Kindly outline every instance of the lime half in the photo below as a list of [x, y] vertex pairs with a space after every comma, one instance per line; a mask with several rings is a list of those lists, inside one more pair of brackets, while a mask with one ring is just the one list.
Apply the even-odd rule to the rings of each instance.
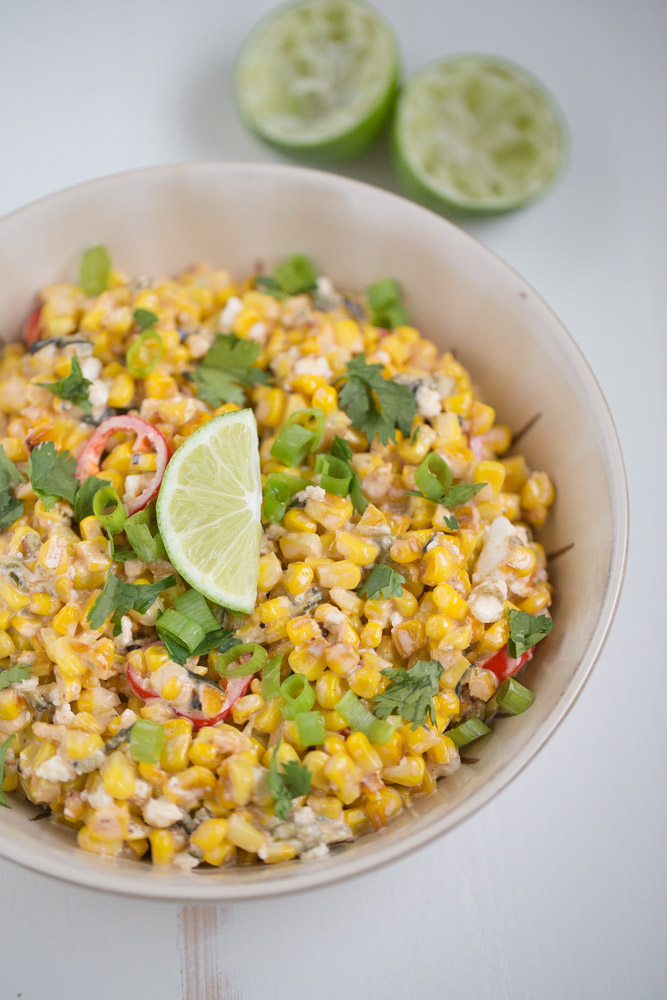
[[542, 193], [556, 178], [564, 158], [565, 139], [560, 111], [542, 85], [521, 67], [500, 58], [467, 54], [428, 66], [409, 81], [397, 105], [394, 137], [398, 171], [411, 196], [438, 210], [450, 206], [473, 211], [493, 212], [513, 209]]
[[290, 153], [322, 159], [346, 159], [356, 155], [372, 142], [391, 110], [397, 87], [399, 64], [397, 43], [392, 30], [376, 10], [360, 0], [305, 0], [279, 9], [263, 20], [244, 43], [236, 70], [236, 95], [240, 112], [249, 127], [270, 143]]
[[256, 421], [250, 408], [224, 414], [213, 419], [185, 440], [170, 460], [161, 485], [157, 503], [157, 516], [160, 533], [170, 559], [176, 569], [189, 584], [214, 602], [232, 610], [251, 613], [255, 607], [262, 531], [260, 518], [262, 494]]

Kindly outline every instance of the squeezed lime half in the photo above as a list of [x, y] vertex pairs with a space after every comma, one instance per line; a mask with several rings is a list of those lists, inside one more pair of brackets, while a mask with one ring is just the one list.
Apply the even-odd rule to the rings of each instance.
[[498, 212], [513, 209], [542, 194], [555, 180], [564, 162], [565, 136], [561, 113], [541, 83], [521, 67], [504, 59], [482, 55], [463, 55], [427, 66], [408, 82], [398, 102], [394, 128], [394, 141], [398, 173], [410, 196], [437, 210], [453, 207], [469, 211]]
[[170, 560], [176, 569], [189, 584], [214, 602], [232, 610], [251, 613], [255, 606], [259, 568], [262, 493], [256, 420], [250, 408], [227, 413], [214, 418], [194, 433], [176, 450], [167, 467], [157, 500], [157, 516], [160, 533]]
[[317, 159], [342, 160], [358, 155], [373, 141], [392, 109], [399, 76], [398, 46], [392, 30], [378, 11], [361, 0], [306, 0], [279, 9], [260, 22], [242, 46], [236, 71], [236, 94], [239, 110], [247, 125], [268, 142], [289, 153]]

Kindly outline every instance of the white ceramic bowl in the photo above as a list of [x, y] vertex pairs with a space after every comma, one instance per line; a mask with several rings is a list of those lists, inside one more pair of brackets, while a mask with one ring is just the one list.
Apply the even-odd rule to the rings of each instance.
[[0, 809], [0, 854], [32, 869], [81, 885], [130, 895], [177, 900], [226, 901], [276, 895], [322, 885], [369, 870], [419, 848], [475, 812], [516, 776], [555, 730], [579, 694], [603, 645], [617, 603], [623, 575], [627, 540], [627, 494], [622, 458], [616, 432], [602, 393], [581, 353], [554, 314], [518, 275], [462, 230], [412, 203], [378, 189], [334, 175], [286, 166], [243, 164], [176, 165], [124, 174], [74, 187], [30, 205], [0, 221], [0, 337], [15, 339], [39, 287], [75, 276], [83, 247], [107, 243], [118, 266], [128, 273], [170, 274], [198, 260], [231, 269], [238, 277], [250, 272], [259, 258], [270, 264], [297, 251], [308, 255], [340, 286], [357, 290], [388, 274], [401, 280], [411, 321], [441, 347], [454, 350], [503, 420], [517, 430], [538, 412], [543, 415], [520, 444], [534, 466], [548, 471], [557, 485], [557, 500], [542, 540], [552, 553], [573, 542], [575, 547], [554, 562], [551, 572], [557, 595], [553, 611], [558, 627], [538, 651], [527, 676], [537, 700], [526, 715], [498, 720], [491, 738], [478, 745], [479, 764], [467, 769], [468, 783], [451, 778], [380, 833], [363, 837], [321, 862], [196, 871], [190, 874], [160, 870], [142, 862], [107, 860], [77, 849], [72, 833], [49, 822], [29, 823], [36, 807], [14, 800], [12, 809]]

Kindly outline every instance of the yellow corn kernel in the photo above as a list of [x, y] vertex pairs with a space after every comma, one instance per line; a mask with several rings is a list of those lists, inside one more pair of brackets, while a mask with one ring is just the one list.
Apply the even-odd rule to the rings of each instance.
[[255, 403], [255, 411], [257, 420], [260, 425], [272, 428], [279, 427], [284, 419], [286, 400], [286, 395], [284, 390], [280, 388], [260, 387], [255, 392], [253, 399]]
[[23, 593], [14, 586], [4, 577], [0, 577], [0, 596], [9, 606], [13, 610], [17, 612], [29, 604], [30, 599], [29, 595]]
[[359, 566], [366, 566], [371, 564], [376, 560], [379, 553], [379, 549], [377, 545], [359, 536], [347, 531], [339, 531], [336, 536], [336, 545], [339, 552], [344, 559], [347, 559]]
[[418, 602], [414, 595], [403, 587], [401, 594], [392, 598], [392, 602], [394, 607], [402, 616], [407, 617], [414, 615], [418, 607]]
[[383, 680], [381, 673], [376, 667], [366, 664], [362, 664], [348, 679], [349, 686], [356, 695], [362, 698], [371, 698], [378, 694]]
[[95, 474], [99, 478], [106, 481], [116, 490], [120, 497], [124, 494], [124, 477], [118, 470], [103, 470]]
[[151, 848], [151, 856], [153, 864], [160, 866], [165, 866], [170, 865], [173, 859], [175, 851], [173, 837], [169, 830], [159, 829], [155, 829], [150, 832], [149, 837]]
[[469, 416], [470, 432], [475, 435], [479, 435], [484, 434], [491, 429], [495, 420], [495, 410], [490, 406], [475, 400], [472, 404]]
[[513, 549], [510, 556], [503, 565], [508, 568], [514, 571], [518, 576], [523, 577], [530, 575], [537, 568], [537, 562], [535, 554], [532, 549], [525, 546], [519, 545]]
[[144, 390], [148, 398], [155, 399], [165, 399], [175, 395], [178, 391], [178, 386], [174, 378], [165, 371], [162, 367], [158, 366], [144, 378]]
[[242, 806], [246, 805], [250, 800], [253, 790], [254, 777], [252, 764], [246, 760], [238, 758], [231, 758], [228, 763], [227, 770], [227, 775], [233, 800], [237, 805]]
[[325, 669], [325, 661], [324, 657], [325, 645], [322, 640], [312, 640], [291, 651], [288, 657], [289, 664], [294, 672], [302, 675], [310, 682], [318, 680], [322, 675]]
[[379, 622], [369, 621], [364, 625], [360, 635], [360, 643], [362, 647], [373, 648], [377, 648], [382, 638], [383, 632], [382, 626]]
[[177, 699], [182, 689], [182, 684], [180, 680], [177, 676], [170, 676], [160, 690], [160, 694], [163, 699], [167, 701], [172, 701]]
[[506, 473], [504, 487], [507, 491], [516, 493], [520, 492], [529, 477], [530, 473], [527, 463], [523, 455], [518, 455], [503, 459], [501, 463], [504, 468]]
[[112, 381], [109, 391], [108, 403], [111, 407], [120, 408], [128, 408], [133, 400], [135, 389], [135, 383], [133, 377], [126, 373], [116, 374]]
[[515, 521], [519, 519], [521, 514], [520, 501], [520, 496], [516, 493], [503, 492], [498, 495], [497, 501], [500, 506], [502, 515], [506, 517], [511, 521]]
[[286, 590], [293, 596], [298, 596], [306, 591], [311, 584], [314, 578], [314, 570], [305, 563], [293, 562], [289, 566], [285, 572], [283, 578], [283, 582]]
[[303, 615], [289, 621], [286, 627], [287, 636], [294, 645], [299, 645], [313, 639], [321, 638], [321, 632], [318, 623], [311, 616]]
[[4, 631], [10, 626], [11, 620], [13, 616], [13, 611], [8, 608], [4, 610], [0, 609], [0, 631]]
[[426, 638], [425, 633], [424, 624], [420, 619], [412, 618], [396, 626], [392, 630], [392, 638], [397, 649], [403, 658], [407, 658], [423, 646]]
[[200, 823], [190, 836], [191, 843], [203, 852], [208, 852], [221, 845], [226, 838], [228, 826], [228, 821], [223, 818], [216, 818], [212, 819], [207, 819]]
[[382, 779], [393, 784], [398, 784], [409, 787], [415, 787], [421, 784], [424, 778], [425, 766], [423, 758], [419, 756], [410, 755], [406, 755], [398, 764], [384, 767], [382, 771]]
[[548, 507], [552, 504], [555, 496], [554, 488], [547, 474], [543, 472], [533, 472], [528, 478], [522, 487], [520, 493], [522, 509], [529, 511], [541, 506]]
[[286, 532], [279, 540], [280, 549], [284, 558], [287, 562], [304, 561], [310, 558], [322, 558], [322, 543], [319, 535], [314, 532], [298, 531], [300, 532]]
[[468, 604], [449, 583], [440, 583], [433, 591], [433, 599], [441, 612], [451, 618], [458, 620], [465, 618], [469, 611]]
[[372, 744], [379, 755], [384, 767], [396, 765], [400, 761], [403, 756], [404, 750], [404, 740], [402, 735], [399, 731], [395, 731], [387, 742], [383, 744]]
[[330, 532], [338, 532], [353, 514], [353, 506], [351, 500], [330, 494], [326, 495], [322, 500], [307, 499], [305, 510], [307, 515]]
[[432, 729], [426, 726], [421, 726], [414, 731], [410, 725], [401, 727], [406, 749], [409, 753], [415, 755], [422, 754], [431, 747], [439, 743], [440, 738], [439, 734]]
[[29, 603], [29, 609], [33, 614], [47, 616], [53, 616], [60, 606], [60, 602], [57, 598], [45, 593], [36, 593], [31, 595]]
[[489, 626], [484, 632], [483, 636], [478, 645], [479, 652], [483, 654], [497, 651], [505, 645], [509, 636], [509, 624], [506, 618], [503, 618]]
[[275, 747], [266, 750], [261, 759], [262, 765], [269, 768], [274, 755], [277, 755], [277, 765], [279, 769], [285, 764], [291, 761], [299, 762], [299, 757], [293, 746], [283, 740], [279, 745], [277, 751]]
[[131, 467], [133, 454], [131, 442], [125, 441], [114, 447], [104, 459], [101, 464], [102, 470], [115, 470], [120, 472], [124, 475], [128, 474]]
[[144, 762], [140, 762], [138, 766], [140, 776], [147, 782], [155, 787], [162, 787], [168, 779], [168, 774], [157, 765]]
[[325, 737], [324, 750], [330, 757], [337, 753], [345, 750], [345, 739], [336, 733], [327, 733], [326, 737]]
[[55, 616], [52, 623], [52, 627], [61, 635], [73, 634], [80, 619], [81, 609], [75, 604], [66, 604]]
[[444, 407], [447, 412], [451, 412], [457, 414], [465, 419], [468, 419], [473, 401], [472, 392], [467, 391], [462, 393], [457, 394], [447, 397], [444, 402]]
[[387, 626], [389, 622], [392, 609], [391, 601], [383, 598], [373, 598], [365, 600], [364, 609], [364, 614], [368, 621], [378, 622], [383, 628]]
[[251, 854], [256, 854], [264, 844], [265, 838], [258, 828], [244, 818], [237, 812], [233, 812], [229, 818], [227, 836], [229, 842]]
[[250, 694], [238, 699], [234, 704], [232, 711], [232, 717], [234, 722], [238, 725], [243, 725], [257, 712], [264, 706], [264, 699], [258, 694]]
[[262, 853], [262, 861], [267, 864], [272, 864], [285, 862], [291, 860], [296, 857], [297, 851], [296, 847], [288, 842], [268, 842], [265, 847]]
[[336, 796], [327, 796], [326, 795], [310, 795], [306, 801], [306, 805], [313, 809], [318, 815], [322, 815], [332, 820], [338, 820], [342, 819], [343, 809], [343, 803]]
[[192, 724], [188, 719], [180, 719], [167, 720], [164, 724], [166, 735], [166, 741], [161, 754], [160, 765], [164, 770], [172, 774], [182, 771], [187, 766], [189, 749], [192, 738]]
[[406, 564], [414, 562], [422, 556], [423, 546], [418, 537], [414, 536], [408, 538], [400, 539], [391, 546], [390, 553], [392, 559], [399, 564]]
[[317, 407], [323, 411], [327, 415], [335, 413], [338, 407], [338, 394], [335, 388], [331, 386], [321, 386], [315, 389], [312, 399], [312, 405]]
[[368, 825], [369, 820], [365, 809], [361, 807], [353, 807], [343, 811], [342, 818], [355, 836], [363, 832]]
[[323, 708], [328, 710], [333, 709], [343, 696], [347, 689], [347, 685], [341, 677], [329, 670], [326, 670], [318, 680], [315, 687], [316, 696], [318, 704]]
[[[550, 585], [546, 583], [538, 583], [535, 587], [534, 591], [518, 604], [519, 609], [532, 614], [539, 612], [551, 604], [552, 597]], [[0, 640], [2, 634], [0, 632]]]
[[383, 764], [382, 759], [369, 741], [366, 735], [360, 732], [354, 732], [346, 739], [346, 750], [355, 763], [363, 773], [366, 776], [378, 771], [382, 768]]
[[290, 531], [302, 531], [317, 532], [317, 526], [315, 522], [305, 514], [304, 509], [295, 508], [291, 508], [286, 511], [283, 521], [284, 527]]
[[337, 642], [332, 645], [326, 647], [324, 653], [324, 659], [326, 663], [333, 672], [340, 676], [348, 676], [357, 666], [359, 662], [359, 654], [357, 648], [352, 643], [346, 642]]
[[282, 720], [282, 715], [278, 703], [276, 699], [271, 699], [255, 717], [253, 725], [254, 729], [262, 733], [270, 734], [274, 732]]
[[436, 416], [433, 420], [433, 425], [438, 435], [436, 442], [436, 447], [456, 452], [467, 446], [467, 441], [465, 436], [462, 431], [457, 414], [448, 412]]
[[7, 721], [12, 721], [17, 719], [24, 706], [23, 700], [19, 693], [13, 689], [8, 688], [0, 691], [0, 720]]
[[[323, 750], [312, 750], [305, 755], [302, 762], [303, 766], [307, 767], [311, 774], [311, 787], [323, 790], [328, 790], [329, 786], [327, 779], [324, 776], [324, 768], [329, 759], [329, 754]], [[344, 746], [344, 741], [340, 741]]]
[[[479, 483], [486, 482], [490, 487], [493, 497], [498, 497], [503, 487], [506, 473], [505, 468], [502, 463], [494, 461], [481, 461], [475, 469], [473, 477], [475, 483]], [[486, 490], [481, 492], [485, 494]]]
[[123, 839], [109, 840], [103, 839], [95, 835], [88, 825], [84, 825], [77, 831], [77, 843], [79, 847], [90, 852], [106, 856], [113, 857], [118, 856], [123, 844]]
[[359, 584], [361, 580], [361, 573], [360, 566], [353, 562], [345, 559], [319, 566], [316, 569], [319, 587], [329, 588], [338, 587], [345, 590], [354, 590]]
[[65, 736], [65, 748], [67, 757], [72, 760], [82, 760], [90, 756], [97, 751], [103, 749], [104, 744], [102, 739], [99, 735], [79, 730], [69, 729]]
[[434, 586], [445, 582], [457, 568], [458, 562], [453, 552], [444, 546], [436, 546], [425, 553], [421, 563], [421, 568], [420, 578], [423, 583]]
[[26, 443], [23, 439], [16, 437], [5, 437], [0, 439], [0, 443], [4, 449], [7, 456], [12, 462], [18, 462], [27, 460], [29, 456], [29, 452]]
[[378, 791], [374, 792], [368, 796], [365, 808], [367, 815], [373, 826], [377, 830], [386, 825], [389, 820], [400, 812], [403, 806], [402, 800], [398, 792], [394, 789], [384, 787]]
[[160, 645], [153, 645], [145, 650], [145, 657], [148, 668], [151, 673], [155, 671], [165, 663], [168, 661], [169, 657], [164, 647]]
[[0, 659], [10, 656], [15, 649], [15, 645], [7, 631], [0, 631]]
[[101, 771], [103, 783], [105, 791], [115, 799], [125, 800], [131, 797], [135, 791], [135, 773], [133, 765], [119, 749], [111, 753], [105, 762]]
[[345, 804], [350, 804], [360, 795], [360, 783], [363, 777], [363, 773], [348, 754], [343, 751], [339, 751], [328, 761], [324, 768], [324, 774], [336, 789], [339, 796]]
[[323, 712], [323, 717], [326, 730], [334, 733], [338, 733], [347, 727], [347, 722], [334, 710], [328, 710]]

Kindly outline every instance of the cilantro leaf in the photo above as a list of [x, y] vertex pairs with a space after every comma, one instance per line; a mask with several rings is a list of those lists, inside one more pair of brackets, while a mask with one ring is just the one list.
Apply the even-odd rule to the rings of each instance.
[[74, 519], [78, 522], [93, 514], [93, 509], [92, 505], [95, 494], [98, 490], [109, 485], [108, 481], [99, 478], [94, 476], [90, 476], [80, 485], [75, 497], [74, 508]]
[[407, 323], [407, 314], [403, 305], [399, 287], [394, 279], [388, 278], [374, 283], [366, 288], [366, 295], [371, 315], [371, 321], [374, 326], [391, 329]]
[[444, 516], [444, 521], [446, 526], [452, 531], [458, 530], [459, 526], [459, 522], [455, 516], [451, 515], [452, 516]]
[[445, 493], [441, 502], [446, 506], [455, 507], [465, 503], [476, 495], [486, 485], [486, 481], [481, 483], [461, 483], [450, 487]]
[[379, 564], [374, 567], [366, 580], [356, 589], [359, 594], [365, 594], [368, 598], [373, 599], [379, 595], [389, 600], [392, 596], [400, 596], [405, 579], [399, 572], [384, 564]]
[[107, 246], [99, 245], [85, 250], [80, 265], [79, 284], [84, 293], [88, 296], [96, 296], [100, 294], [107, 288], [111, 270], [111, 260]]
[[277, 266], [274, 270], [272, 276], [285, 293], [291, 296], [310, 291], [316, 287], [317, 272], [311, 261], [303, 255], [298, 254], [289, 258]]
[[508, 614], [510, 633], [507, 643], [507, 650], [510, 657], [515, 658], [519, 657], [552, 631], [554, 624], [553, 620], [546, 615], [533, 615], [523, 611], [509, 609]]
[[190, 656], [201, 656], [213, 651], [223, 652], [235, 645], [240, 644], [241, 640], [235, 637], [231, 629], [219, 628], [208, 633], [191, 654], [186, 647], [179, 643], [166, 633], [160, 635], [169, 656], [174, 662], [183, 665]]
[[273, 276], [259, 276], [254, 280], [255, 287], [266, 294], [268, 294], [279, 300], [283, 300], [287, 297], [285, 292]]
[[18, 518], [21, 517], [24, 511], [24, 504], [14, 497], [12, 493], [8, 491], [0, 492], [0, 531], [3, 531], [13, 525]]
[[110, 571], [102, 592], [97, 598], [88, 614], [87, 619], [92, 629], [99, 629], [111, 614], [114, 627], [113, 634], [118, 635], [121, 630], [121, 617], [133, 609], [143, 614], [149, 609], [160, 593], [176, 584], [176, 578], [173, 574], [152, 584], [131, 584], [121, 580]]
[[351, 447], [348, 442], [336, 435], [331, 447], [331, 455], [339, 459], [347, 464], [351, 477], [349, 491], [349, 495], [355, 510], [362, 515], [369, 505], [369, 502], [363, 493], [361, 487], [361, 482], [351, 463], [354, 454]]
[[52, 383], [37, 383], [42, 387], [46, 389], [54, 395], [77, 406], [90, 416], [92, 409], [89, 399], [88, 388], [93, 383], [83, 376], [78, 358], [75, 354], [72, 359], [70, 373], [62, 379]]
[[10, 484], [17, 485], [21, 482], [25, 481], [26, 477], [18, 468], [13, 461], [10, 460], [5, 451], [4, 446], [0, 445], [0, 488], [4, 489]]
[[0, 746], [0, 805], [9, 808], [11, 808], [10, 804], [3, 790], [3, 786], [5, 777], [5, 761], [6, 753], [10, 743], [15, 739], [15, 735], [10, 735]]
[[155, 313], [150, 310], [140, 308], [136, 308], [133, 313], [133, 317], [136, 324], [143, 330], [149, 329], [157, 323], [158, 317]]
[[290, 761], [285, 764], [281, 771], [278, 770], [278, 751], [280, 744], [280, 740], [275, 748], [270, 761], [268, 780], [269, 790], [274, 801], [274, 810], [277, 817], [283, 820], [287, 818], [292, 806], [292, 799], [308, 794], [311, 789], [311, 772], [306, 766], [302, 766], [296, 761]]
[[20, 682], [31, 677], [31, 667], [25, 664], [18, 664], [6, 670], [0, 670], [0, 690], [7, 688], [12, 684]]
[[269, 381], [269, 372], [253, 367], [253, 363], [259, 355], [261, 350], [260, 345], [256, 342], [239, 338], [234, 334], [217, 334], [214, 342], [201, 363], [194, 370], [192, 378], [198, 388], [199, 397], [213, 407], [229, 402], [242, 406], [245, 402], [244, 389], [258, 383], [265, 384]]
[[373, 699], [375, 715], [385, 720], [389, 715], [396, 713], [401, 715], [403, 719], [413, 723], [412, 729], [415, 730], [425, 723], [427, 714], [435, 724], [435, 708], [432, 700], [439, 690], [439, 680], [444, 671], [442, 665], [436, 660], [419, 660], [409, 671], [402, 668], [386, 668], [381, 673], [390, 679], [391, 683], [387, 689]]
[[58, 453], [53, 442], [47, 441], [32, 451], [28, 464], [28, 475], [33, 490], [42, 501], [47, 511], [51, 510], [58, 499], [64, 499], [74, 504], [79, 484], [75, 474], [76, 464], [68, 450]]
[[390, 440], [395, 441], [395, 432], [398, 428], [405, 436], [409, 436], [413, 418], [417, 409], [415, 399], [409, 387], [382, 376], [383, 366], [379, 364], [367, 365], [364, 353], [352, 358], [342, 376], [346, 381], [339, 395], [340, 405], [347, 413], [355, 427], [365, 433], [370, 443], [377, 436], [383, 445]]

